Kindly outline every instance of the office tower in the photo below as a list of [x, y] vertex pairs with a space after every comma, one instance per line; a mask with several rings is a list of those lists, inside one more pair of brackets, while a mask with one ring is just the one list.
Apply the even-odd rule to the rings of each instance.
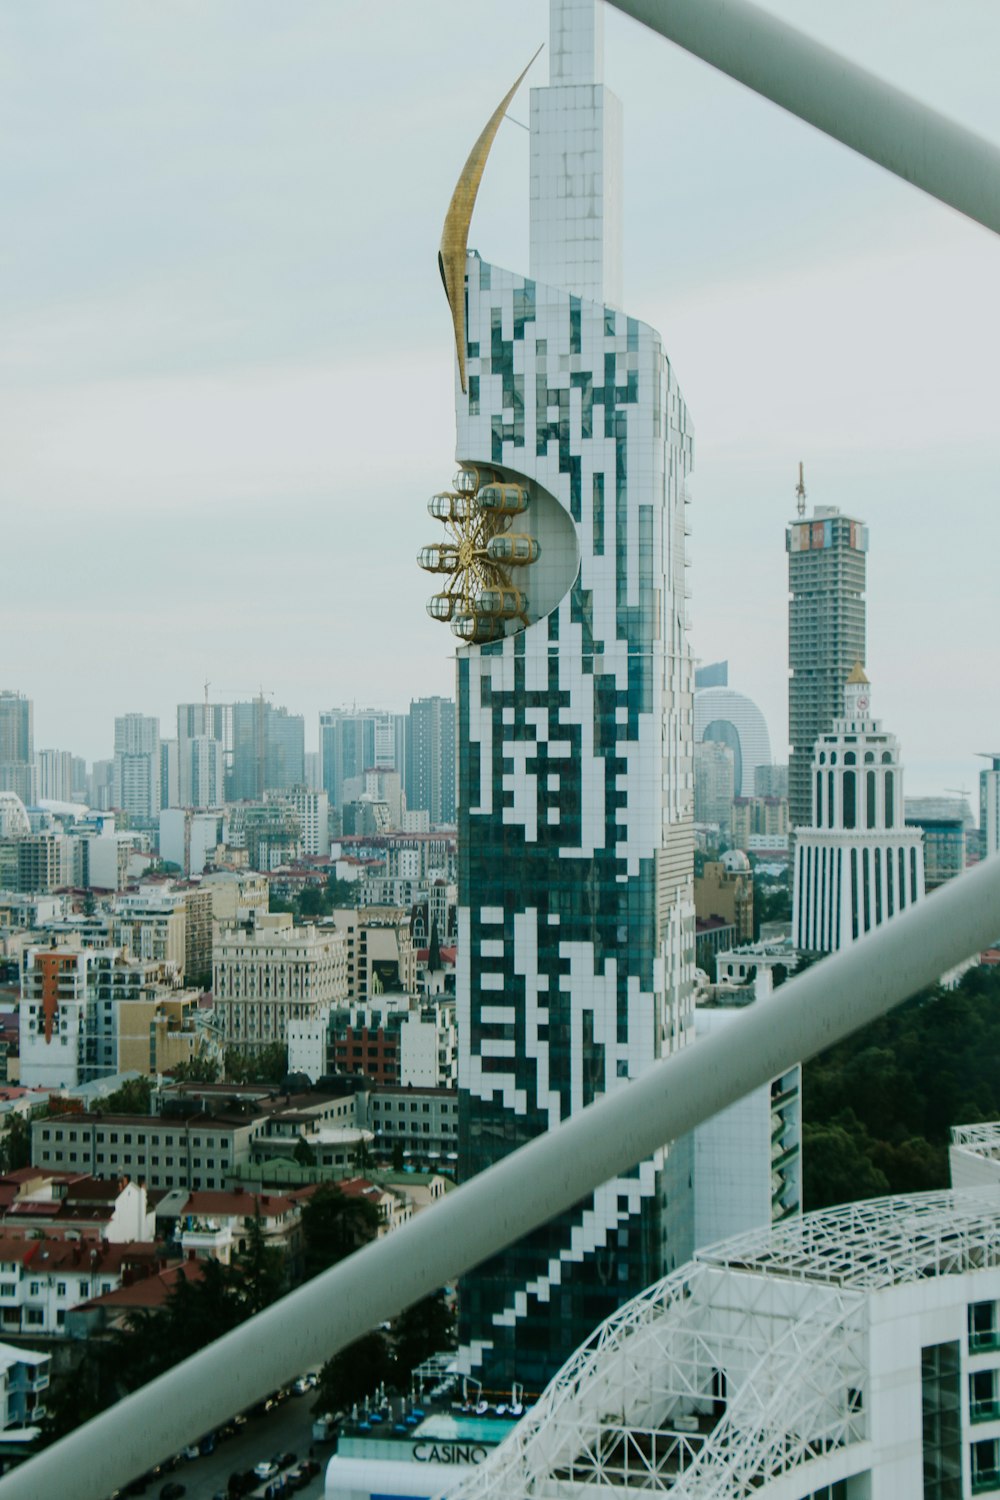
[[[457, 447], [460, 469], [453, 492], [434, 497], [429, 511], [446, 526], [446, 539], [424, 549], [420, 561], [442, 579], [428, 610], [458, 635], [460, 1171], [466, 1178], [635, 1075], [692, 1036], [693, 979], [691, 665], [684, 624], [684, 483], [693, 450], [686, 408], [657, 332], [619, 310], [620, 105], [601, 83], [601, 14], [596, 0], [552, 0], [549, 86], [531, 93], [531, 273], [511, 273], [465, 251], [469, 191], [511, 96], [504, 100], [474, 149], [446, 219], [441, 264], [455, 328]], [[597, 1322], [690, 1249], [689, 1171], [672, 1149], [620, 1178], [464, 1279], [461, 1300], [461, 1365], [492, 1388], [538, 1390]]]
[[834, 952], [924, 897], [923, 834], [904, 820], [903, 773], [897, 742], [871, 714], [870, 685], [859, 663], [855, 664], [844, 689], [844, 712], [816, 742], [812, 766], [814, 819], [812, 826], [799, 829], [796, 837], [792, 929], [793, 942], [800, 949]]
[[775, 763], [770, 765], [757, 765], [754, 775], [753, 795], [757, 797], [788, 799], [788, 764]]
[[728, 687], [728, 660], [718, 662], [705, 664], [695, 669], [694, 682], [696, 692], [713, 687]]
[[33, 701], [16, 691], [4, 690], [0, 692], [0, 791], [11, 791], [27, 805], [33, 805], [37, 799], [37, 775], [34, 757], [33, 730]]
[[868, 527], [831, 506], [814, 506], [812, 520], [804, 519], [804, 494], [801, 490], [800, 517], [788, 525], [786, 532], [789, 590], [789, 798], [791, 827], [807, 826], [812, 822], [811, 767], [815, 742], [829, 730], [841, 711], [843, 686], [855, 662], [866, 663], [866, 556], [868, 549]]
[[905, 820], [908, 825], [922, 830], [923, 839], [925, 889], [927, 894], [964, 871], [966, 864], [967, 830], [974, 829], [969, 802], [962, 796], [910, 797], [905, 799]]
[[990, 764], [980, 771], [980, 814], [979, 829], [981, 858], [985, 858], [1000, 850], [1000, 753], [980, 753]]
[[123, 812], [136, 824], [159, 824], [161, 780], [159, 719], [135, 713], [115, 718], [115, 736], [112, 790], [112, 805]]
[[451, 699], [435, 696], [411, 701], [409, 713], [405, 789], [407, 810], [427, 810], [432, 825], [450, 824], [455, 822], [456, 730], [455, 703]]
[[52, 749], [44, 749], [37, 752], [36, 758], [38, 781], [38, 799], [68, 803], [72, 801], [74, 788], [73, 759], [71, 752]]
[[322, 787], [327, 793], [332, 807], [340, 807], [347, 799], [343, 783], [363, 776], [366, 771], [397, 771], [402, 779], [406, 770], [406, 738], [407, 716], [370, 708], [366, 709], [333, 709], [319, 713], [319, 723]]
[[735, 757], [732, 747], [719, 741], [708, 740], [694, 744], [694, 818], [698, 824], [717, 824], [728, 831], [730, 825], [732, 805], [735, 794]]
[[734, 756], [735, 796], [754, 796], [757, 768], [771, 764], [771, 748], [766, 722], [759, 708], [748, 696], [721, 686], [696, 690], [694, 698], [694, 742], [715, 741], [730, 746]]
[[180, 792], [180, 776], [179, 739], [161, 739], [160, 746], [161, 796], [161, 809], [181, 807]]
[[284, 791], [305, 782], [304, 717], [290, 714], [286, 707], [274, 708], [262, 695], [249, 702], [238, 702], [233, 705], [233, 764], [227, 801], [260, 800], [267, 790]]
[[201, 789], [205, 789], [207, 773], [205, 763], [206, 757], [215, 755], [200, 748], [205, 740], [217, 743], [220, 747], [223, 783], [231, 773], [233, 757], [233, 705], [204, 702], [177, 705], [178, 800], [165, 805], [189, 807], [216, 807], [224, 798], [223, 790], [211, 801], [194, 800], [197, 795], [194, 784], [196, 778]]

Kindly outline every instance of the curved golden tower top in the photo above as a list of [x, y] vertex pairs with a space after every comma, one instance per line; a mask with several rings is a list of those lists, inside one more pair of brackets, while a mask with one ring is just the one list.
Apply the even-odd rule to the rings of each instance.
[[487, 158], [507, 109], [525, 76], [542, 49], [539, 48], [489, 119], [469, 155], [452, 196], [444, 223], [438, 257], [439, 269], [451, 309], [462, 391], [466, 391], [466, 343], [464, 281], [468, 237], [472, 214]]

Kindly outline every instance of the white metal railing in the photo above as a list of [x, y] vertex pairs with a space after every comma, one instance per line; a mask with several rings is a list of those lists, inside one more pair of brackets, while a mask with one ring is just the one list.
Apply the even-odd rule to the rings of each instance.
[[833, 138], [995, 232], [1000, 234], [1000, 150], [994, 145], [844, 57], [746, 0], [609, 0], [616, 8]]
[[843, 951], [789, 981], [764, 1005], [748, 1007], [725, 1028], [674, 1055], [488, 1169], [401, 1229], [359, 1252], [122, 1401], [0, 1481], [1, 1500], [36, 1500], [39, 1495], [73, 1494], [75, 1500], [97, 1500], [307, 1368], [324, 1360], [403, 1308], [517, 1240], [746, 1094], [882, 1014], [993, 940], [1000, 918], [1000, 857], [991, 858]]

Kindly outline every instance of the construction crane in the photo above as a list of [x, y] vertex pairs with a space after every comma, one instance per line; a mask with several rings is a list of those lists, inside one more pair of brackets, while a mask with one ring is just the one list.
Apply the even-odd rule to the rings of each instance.
[[799, 460], [798, 471], [798, 481], [795, 490], [797, 505], [797, 513], [799, 517], [804, 517], [805, 513], [806, 489], [804, 483], [804, 475], [803, 462]]

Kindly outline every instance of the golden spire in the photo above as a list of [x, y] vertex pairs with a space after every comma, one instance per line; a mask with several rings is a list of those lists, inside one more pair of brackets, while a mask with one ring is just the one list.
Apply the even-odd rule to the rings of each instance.
[[860, 661], [856, 661], [852, 670], [846, 681], [846, 685], [869, 685], [869, 681], [862, 667]]
[[472, 214], [481, 180], [489, 153], [507, 109], [526, 74], [542, 49], [540, 47], [491, 116], [469, 155], [452, 196], [444, 223], [438, 256], [439, 268], [452, 313], [461, 387], [466, 392], [466, 340], [464, 284], [468, 237]]

